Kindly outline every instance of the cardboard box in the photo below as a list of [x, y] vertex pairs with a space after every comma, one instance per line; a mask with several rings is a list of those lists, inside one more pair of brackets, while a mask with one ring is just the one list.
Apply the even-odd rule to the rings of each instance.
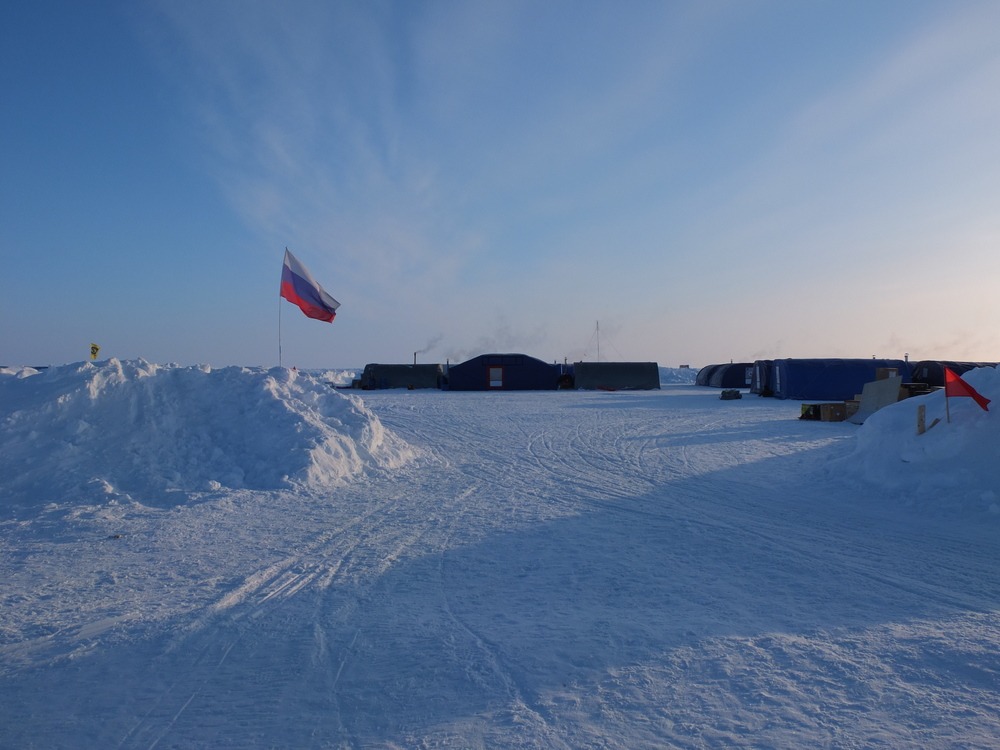
[[842, 402], [836, 403], [806, 404], [801, 405], [801, 415], [799, 419], [831, 422], [840, 421], [845, 421], [847, 417], [846, 403]]
[[845, 421], [847, 417], [846, 410], [846, 402], [839, 403], [825, 403], [820, 405], [820, 421], [831, 422]]

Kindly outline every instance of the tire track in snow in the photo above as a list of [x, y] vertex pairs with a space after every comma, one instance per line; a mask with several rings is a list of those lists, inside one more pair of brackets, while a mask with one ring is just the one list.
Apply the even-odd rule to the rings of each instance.
[[[584, 412], [569, 431], [551, 428], [549, 420], [539, 419], [532, 409], [509, 408], [504, 396], [485, 403], [494, 409], [485, 418], [459, 410], [449, 416], [449, 434], [433, 433], [440, 454], [447, 457], [452, 445], [474, 440], [483, 447], [474, 463], [457, 468], [486, 489], [485, 500], [469, 497], [469, 504], [475, 508], [484, 501], [502, 510], [519, 508], [519, 498], [528, 498], [535, 512], [545, 509], [541, 522], [559, 516], [602, 508], [609, 498], [626, 501], [637, 493], [649, 491], [650, 483], [642, 474], [639, 456], [653, 441], [615, 440], [622, 429], [616, 420], [595, 433], [594, 413]], [[501, 711], [493, 725], [522, 728], [529, 737], [542, 738], [540, 745], [552, 747], [571, 747], [562, 737], [549, 703], [538, 699], [518, 675], [517, 663], [508, 664], [502, 649], [477, 622], [459, 615], [448, 588], [454, 581], [466, 591], [490, 582], [462, 579], [462, 571], [448, 569], [449, 551], [459, 548], [450, 538], [469, 532], [464, 526], [466, 519], [453, 518], [449, 526], [449, 539], [438, 559], [438, 586], [443, 618], [443, 638], [486, 703], [490, 711]], [[420, 425], [394, 421], [391, 428], [411, 440], [421, 433]], [[531, 394], [525, 400], [539, 403], [550, 398], [550, 394]], [[504, 477], [501, 485], [497, 486], [497, 477]], [[490, 450], [494, 440], [498, 449]]]
[[[466, 655], [466, 668], [479, 684], [489, 689], [504, 706], [504, 711], [512, 714], [514, 724], [527, 729], [533, 737], [541, 738], [545, 747], [556, 748], [570, 748], [550, 726], [551, 718], [544, 706], [529, 700], [527, 690], [520, 684], [511, 668], [506, 665], [500, 649], [466, 620], [457, 614], [448, 592], [449, 576], [446, 563], [453, 529], [458, 520], [455, 516], [449, 525], [443, 549], [438, 554], [436, 567], [437, 581], [436, 585], [443, 614], [450, 625], [450, 633], [444, 634], [444, 640], [454, 643], [464, 642], [463, 651]], [[473, 494], [477, 488], [473, 486], [457, 499], [459, 503]]]
[[[717, 495], [700, 503], [702, 520], [719, 528], [726, 528], [784, 550], [805, 565], [834, 566], [859, 578], [858, 591], [870, 591], [875, 588], [896, 590], [902, 596], [960, 611], [975, 613], [989, 613], [1000, 603], [1000, 592], [994, 582], [995, 569], [969, 570], [970, 560], [960, 552], [969, 540], [949, 543], [940, 537], [935, 547], [927, 547], [926, 538], [907, 533], [905, 523], [896, 522], [861, 533], [851, 516], [832, 515], [816, 499], [781, 516], [772, 505], [767, 512], [752, 501], [720, 502]], [[948, 578], [962, 582], [961, 587], [948, 584]], [[745, 478], [733, 490], [732, 497], [746, 482]], [[820, 487], [815, 489], [820, 497], [825, 491]], [[955, 566], [955, 560], [963, 560], [962, 566]], [[974, 555], [976, 559], [989, 558], [983, 555]], [[975, 595], [967, 594], [971, 587]]]
[[[308, 627], [313, 644], [311, 668], [301, 670], [302, 678], [324, 686], [335, 716], [335, 684], [358, 633], [357, 629], [342, 651], [335, 651], [326, 644], [339, 640], [338, 624], [350, 623], [366, 586], [394, 562], [408, 545], [418, 542], [419, 536], [396, 539], [387, 554], [381, 555], [380, 541], [384, 541], [381, 519], [399, 502], [393, 497], [368, 506], [365, 511], [338, 528], [321, 531], [279, 559], [245, 576], [241, 582], [204, 609], [204, 613], [178, 634], [169, 639], [154, 660], [168, 664], [164, 672], [184, 675], [144, 702], [149, 706], [118, 743], [117, 747], [154, 747], [169, 736], [183, 716], [198, 707], [198, 696], [209, 691], [233, 650], [239, 647], [243, 662], [248, 658], [259, 661], [265, 670], [286, 671], [268, 655], [273, 638], [300, 640], [303, 627]], [[262, 695], [268, 693], [270, 685], [261, 684]], [[312, 615], [300, 617], [304, 605]], [[331, 599], [329, 593], [336, 591], [342, 595]]]
[[[879, 533], [859, 533], [851, 518], [839, 519], [822, 508], [822, 484], [810, 485], [818, 476], [800, 477], [797, 453], [832, 446], [845, 431], [800, 424], [793, 417], [779, 415], [786, 428], [774, 431], [775, 410], [748, 411], [737, 420], [721, 420], [709, 410], [685, 415], [683, 422], [670, 422], [670, 413], [642, 408], [643, 398], [612, 420], [588, 402], [569, 420], [551, 395], [488, 394], [470, 410], [438, 403], [434, 421], [450, 425], [445, 433], [423, 429], [418, 408], [384, 420], [403, 438], [431, 441], [437, 456], [457, 475], [482, 485], [483, 497], [468, 497], [468, 513], [451, 523], [439, 564], [442, 616], [452, 622], [439, 624], [481, 689], [552, 744], [561, 740], [559, 717], [547, 702], [533, 697], [533, 688], [508, 641], [493, 638], [477, 604], [453, 600], [449, 588], [453, 581], [467, 591], [480, 582], [488, 584], [494, 574], [484, 567], [463, 581], [461, 571], [449, 570], [450, 551], [474, 537], [469, 522], [484, 521], [483, 537], [495, 520], [503, 533], [562, 516], [597, 513], [602, 523], [682, 541], [683, 545], [676, 558], [665, 548], [663, 563], [690, 572], [692, 551], [705, 551], [705, 563], [719, 571], [722, 584], [704, 592], [687, 580], [664, 584], [680, 613], [698, 622], [717, 615], [743, 632], [789, 627], [796, 634], [804, 628], [869, 627], [873, 613], [898, 612], [904, 617], [938, 609], [966, 611], [977, 597], [941, 598], [942, 584], [909, 575], [905, 567], [923, 553], [913, 545], [926, 541], [926, 534], [908, 538], [905, 523]], [[872, 592], [892, 599], [892, 607], [865, 607], [864, 596]], [[811, 581], [834, 586], [835, 591], [789, 591]], [[767, 601], [787, 601], [794, 609], [777, 615]], [[943, 567], [962, 558], [953, 549], [940, 554]], [[741, 585], [760, 586], [760, 600], [739, 591]], [[800, 507], [795, 494], [815, 495]], [[843, 488], [830, 488], [831, 496], [843, 499]], [[987, 580], [995, 580], [995, 570], [983, 570]], [[890, 548], [879, 556], [880, 541]], [[452, 461], [452, 450], [463, 462]]]
[[[945, 584], [885, 567], [886, 560], [926, 558], [939, 561], [921, 568], [958, 579], [962, 574], [953, 551], [916, 550], [922, 539], [905, 537], [905, 524], [894, 523], [872, 535], [861, 534], [847, 521], [825, 516], [820, 502], [775, 504], [761, 507], [757, 497], [822, 491], [795, 475], [795, 462], [767, 463], [758, 472], [753, 465], [763, 459], [793, 456], [796, 451], [827, 445], [842, 436], [831, 430], [816, 434], [816, 427], [787, 418], [788, 439], [761, 438], [755, 424], [775, 419], [769, 411], [728, 409], [724, 421], [711, 411], [686, 413], [683, 423], [670, 423], [670, 415], [653, 409], [641, 411], [643, 401], [636, 399], [637, 409], [606, 409], [590, 402], [566, 431], [567, 419], [523, 419], [524, 409], [514, 408], [505, 414], [496, 398], [497, 412], [489, 422], [497, 440], [515, 446], [523, 442], [524, 452], [500, 454], [512, 463], [506, 470], [508, 492], [523, 492], [570, 513], [591, 510], [641, 517], [668, 530], [681, 524], [702, 528], [714, 537], [730, 537], [734, 544], [753, 547], [764, 544], [803, 567], [835, 566], [858, 580], [858, 586], [898, 589], [899, 596], [932, 601], [973, 612], [985, 610], [996, 599], [991, 570], [982, 570], [984, 604], [976, 597], [952, 595]], [[456, 434], [480, 434], [483, 428], [455, 413]], [[728, 481], [724, 469], [740, 466], [740, 482]], [[496, 468], [483, 466], [480, 476], [486, 482]], [[782, 466], [786, 474], [772, 474], [774, 466]], [[549, 397], [544, 408], [559, 409]], [[879, 554], [879, 545], [894, 548]]]

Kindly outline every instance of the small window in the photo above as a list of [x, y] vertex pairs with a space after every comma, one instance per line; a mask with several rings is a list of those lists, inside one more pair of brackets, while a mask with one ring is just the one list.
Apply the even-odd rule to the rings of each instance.
[[503, 388], [503, 367], [489, 367], [489, 388]]

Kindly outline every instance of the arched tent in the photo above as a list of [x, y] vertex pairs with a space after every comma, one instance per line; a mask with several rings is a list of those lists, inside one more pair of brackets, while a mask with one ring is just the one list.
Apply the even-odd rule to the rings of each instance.
[[727, 363], [706, 365], [700, 369], [696, 377], [696, 385], [721, 388], [749, 388], [752, 363]]
[[578, 389], [625, 390], [647, 390], [660, 388], [659, 369], [656, 362], [576, 362], [573, 366], [574, 387]]
[[715, 370], [723, 366], [720, 364], [711, 364], [703, 367], [697, 373], [695, 384], [699, 386], [708, 386], [711, 376]]
[[997, 363], [991, 362], [929, 361], [929, 360], [914, 362], [911, 367], [911, 377], [913, 382], [920, 383], [930, 386], [944, 387], [944, 368], [949, 368], [956, 374], [961, 375], [970, 370], [982, 367], [996, 367]]
[[380, 364], [372, 363], [365, 366], [360, 379], [360, 387], [367, 390], [401, 388], [413, 389], [422, 388], [438, 388], [442, 387], [444, 370], [441, 364]]
[[710, 374], [708, 385], [711, 387], [733, 389], [749, 388], [751, 384], [752, 368], [752, 363], [730, 363], [717, 366]]
[[865, 383], [877, 380], [880, 370], [893, 369], [908, 383], [910, 375], [909, 364], [903, 360], [887, 359], [778, 359], [773, 361], [773, 380], [772, 389], [776, 398], [809, 400], [842, 401], [852, 399], [862, 392]]
[[549, 364], [528, 355], [511, 353], [509, 354], [484, 354], [459, 364], [449, 366], [446, 375], [448, 390], [554, 390], [558, 388], [560, 379], [565, 369], [559, 364]]
[[771, 383], [772, 378], [773, 360], [756, 360], [752, 366], [750, 392], [762, 396], [772, 396], [773, 394]]

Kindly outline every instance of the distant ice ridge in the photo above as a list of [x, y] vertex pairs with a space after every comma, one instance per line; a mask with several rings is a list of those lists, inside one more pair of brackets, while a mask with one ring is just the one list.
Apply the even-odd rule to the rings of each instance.
[[663, 367], [659, 366], [659, 379], [661, 384], [695, 384], [697, 378], [698, 368], [685, 367], [677, 368]]
[[96, 363], [83, 362], [36, 371], [28, 368], [0, 370], [0, 473], [6, 478], [0, 489], [0, 502], [55, 503], [123, 499], [160, 505], [171, 492], [209, 492], [225, 489], [273, 490], [299, 487], [313, 489], [340, 484], [365, 472], [398, 468], [414, 458], [413, 449], [386, 429], [358, 397], [337, 392], [323, 377], [286, 369], [164, 365], [112, 359]]

